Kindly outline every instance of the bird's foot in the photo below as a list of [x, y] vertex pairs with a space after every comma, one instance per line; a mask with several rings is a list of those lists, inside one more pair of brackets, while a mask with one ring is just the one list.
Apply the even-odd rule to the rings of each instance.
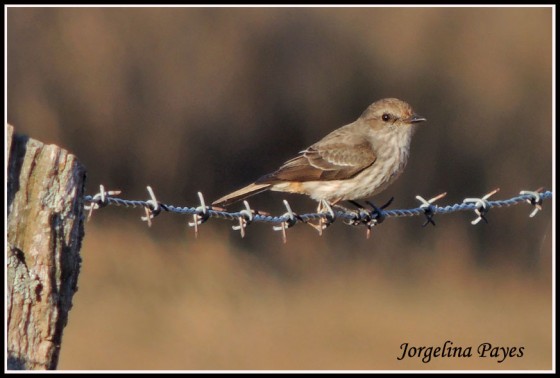
[[370, 201], [365, 201], [372, 209], [367, 209], [359, 203], [355, 201], [351, 200], [347, 201], [357, 207], [357, 210], [349, 210], [352, 211], [356, 211], [356, 219], [346, 222], [347, 224], [354, 225], [364, 224], [367, 228], [365, 237], [369, 239], [371, 232], [371, 228], [381, 223], [385, 218], [383, 210], [391, 204], [394, 198], [392, 196], [391, 199], [381, 207], [378, 207]]

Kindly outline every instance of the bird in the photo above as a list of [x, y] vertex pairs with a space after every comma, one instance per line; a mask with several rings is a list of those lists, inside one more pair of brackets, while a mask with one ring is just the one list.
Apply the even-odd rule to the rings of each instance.
[[418, 124], [427, 119], [415, 113], [409, 104], [396, 98], [386, 98], [377, 101], [368, 106], [358, 119], [331, 132], [323, 138], [300, 152], [273, 172], [262, 176], [252, 183], [214, 201], [212, 205], [225, 207], [254, 195], [268, 190], [273, 191], [304, 194], [319, 202], [319, 210], [324, 201], [333, 206], [341, 201], [354, 201], [374, 196], [385, 189], [400, 176], [407, 164], [412, 136]]

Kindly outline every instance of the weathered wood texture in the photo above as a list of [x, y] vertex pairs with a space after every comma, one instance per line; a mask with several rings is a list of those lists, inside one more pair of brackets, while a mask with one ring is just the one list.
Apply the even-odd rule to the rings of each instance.
[[77, 289], [77, 281], [81, 260], [79, 252], [83, 235], [83, 200], [85, 177], [85, 169], [73, 155], [55, 145], [47, 145], [27, 137], [14, 134], [13, 126], [7, 125], [7, 156], [6, 165], [7, 181], [7, 243], [6, 247], [7, 269], [7, 333], [8, 369], [56, 369], [61, 343], [63, 329], [67, 322], [73, 296]]

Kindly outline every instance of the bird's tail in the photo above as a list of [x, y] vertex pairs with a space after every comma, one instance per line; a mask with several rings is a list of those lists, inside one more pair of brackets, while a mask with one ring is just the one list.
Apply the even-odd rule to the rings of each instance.
[[227, 206], [233, 203], [270, 189], [271, 184], [264, 183], [260, 184], [254, 183], [227, 195], [220, 198], [212, 203], [213, 205], [220, 206]]

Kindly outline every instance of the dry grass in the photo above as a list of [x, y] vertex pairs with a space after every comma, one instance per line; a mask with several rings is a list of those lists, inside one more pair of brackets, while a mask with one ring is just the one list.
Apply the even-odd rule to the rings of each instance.
[[[79, 288], [65, 333], [59, 368], [68, 369], [368, 369], [550, 369], [552, 356], [550, 279], [538, 279], [508, 268], [488, 271], [475, 267], [472, 261], [457, 261], [453, 249], [419, 260], [419, 271], [405, 278], [384, 265], [378, 266], [367, 249], [353, 263], [327, 264], [328, 250], [315, 254], [313, 248], [323, 248], [321, 239], [308, 229], [309, 242], [306, 248], [299, 248], [296, 240], [290, 240], [281, 253], [285, 263], [291, 249], [298, 248], [298, 253], [312, 253], [317, 266], [306, 273], [288, 263], [281, 275], [262, 264], [259, 256], [252, 256], [216, 240], [224, 239], [223, 232], [207, 226], [196, 242], [190, 234], [182, 240], [166, 242], [152, 240], [145, 229], [117, 224], [102, 228], [88, 223], [83, 251], [84, 261]], [[510, 358], [501, 364], [490, 358], [468, 358], [435, 358], [427, 365], [416, 359], [397, 360], [402, 342], [418, 346], [439, 346], [449, 339], [457, 346], [476, 346], [486, 341], [494, 345], [525, 347], [523, 358]], [[542, 271], [545, 277], [550, 271], [546, 257]], [[419, 249], [418, 254], [430, 254]]]

